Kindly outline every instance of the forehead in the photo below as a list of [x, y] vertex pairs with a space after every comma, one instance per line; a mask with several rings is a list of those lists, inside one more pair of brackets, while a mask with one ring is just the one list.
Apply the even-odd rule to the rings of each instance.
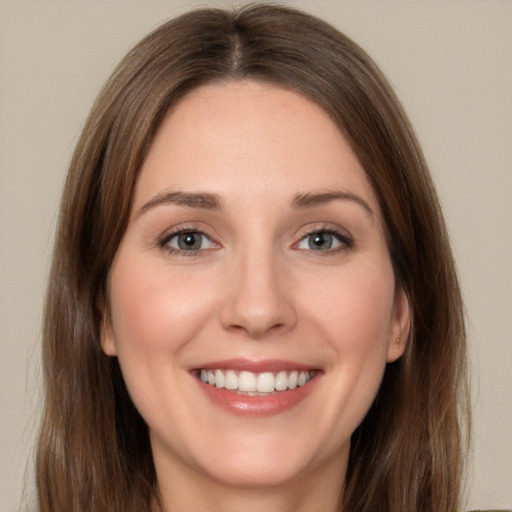
[[330, 117], [314, 102], [291, 90], [271, 84], [249, 81], [235, 81], [203, 86], [193, 91], [171, 109], [164, 120], [154, 140], [140, 174], [134, 198], [134, 206], [167, 188], [188, 191], [203, 189], [224, 196], [244, 197], [279, 192], [282, 196], [316, 190], [346, 189], [364, 196], [366, 200], [376, 206], [377, 200], [360, 164], [347, 141]]

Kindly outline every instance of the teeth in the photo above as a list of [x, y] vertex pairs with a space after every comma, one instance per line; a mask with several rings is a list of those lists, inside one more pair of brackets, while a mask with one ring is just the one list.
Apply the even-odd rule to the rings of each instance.
[[238, 378], [238, 387], [239, 391], [252, 392], [256, 392], [256, 375], [250, 372], [246, 371], [240, 371]]
[[238, 377], [234, 371], [232, 370], [228, 370], [225, 375], [225, 388], [229, 390], [234, 390], [238, 389]]
[[225, 385], [225, 377], [221, 370], [216, 370], [215, 373], [215, 386], [218, 388], [223, 388]]
[[298, 372], [294, 371], [290, 373], [288, 380], [288, 388], [290, 389], [294, 389], [297, 387], [298, 381]]
[[275, 379], [273, 374], [269, 372], [265, 372], [258, 375], [256, 381], [256, 390], [259, 392], [264, 392], [269, 393], [275, 391]]
[[287, 389], [288, 387], [288, 376], [286, 372], [285, 371], [281, 371], [276, 375], [275, 380], [275, 389], [278, 391], [282, 391]]
[[292, 390], [298, 387], [304, 386], [313, 376], [315, 372], [307, 371], [290, 371], [292, 372], [281, 371], [276, 374], [269, 372], [265, 372], [257, 374], [249, 371], [241, 371], [238, 373], [233, 370], [206, 370], [202, 369], [199, 373], [199, 377], [201, 381], [215, 387], [236, 391], [252, 396], [256, 396], [260, 393], [271, 393], [278, 391]]

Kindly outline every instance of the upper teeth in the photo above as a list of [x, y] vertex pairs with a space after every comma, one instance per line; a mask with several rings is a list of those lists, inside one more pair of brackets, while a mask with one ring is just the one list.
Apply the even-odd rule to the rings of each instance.
[[238, 373], [233, 370], [206, 370], [202, 369], [200, 372], [200, 378], [203, 382], [216, 387], [231, 390], [237, 390], [243, 392], [251, 392], [268, 393], [276, 391], [282, 391], [302, 386], [308, 382], [313, 376], [313, 372], [307, 371], [290, 371], [292, 372], [280, 371], [274, 375], [272, 372], [254, 373], [247, 371], [241, 371]]

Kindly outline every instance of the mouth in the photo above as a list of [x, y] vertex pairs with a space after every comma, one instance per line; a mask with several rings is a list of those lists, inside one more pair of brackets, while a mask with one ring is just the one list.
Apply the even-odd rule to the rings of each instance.
[[239, 395], [252, 396], [266, 396], [289, 391], [306, 385], [318, 373], [314, 370], [295, 370], [289, 371], [283, 370], [276, 372], [269, 371], [257, 373], [245, 370], [240, 371], [229, 369], [201, 369], [196, 371], [196, 375], [201, 381], [209, 386], [233, 392]]
[[212, 362], [191, 369], [190, 373], [210, 402], [233, 414], [246, 417], [256, 417], [269, 416], [282, 413], [297, 406], [315, 389], [323, 374], [322, 370], [297, 363], [279, 360], [254, 361], [243, 359], [231, 359], [233, 360]]

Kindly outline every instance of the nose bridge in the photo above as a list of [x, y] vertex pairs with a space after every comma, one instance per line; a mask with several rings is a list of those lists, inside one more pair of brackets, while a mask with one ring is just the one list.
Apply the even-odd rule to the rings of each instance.
[[222, 319], [224, 326], [229, 329], [243, 331], [251, 337], [259, 338], [272, 330], [285, 330], [295, 324], [295, 312], [287, 289], [282, 266], [283, 262], [278, 253], [268, 239], [256, 244], [254, 239], [251, 243], [245, 244], [236, 251], [226, 286], [229, 291], [223, 308]]

